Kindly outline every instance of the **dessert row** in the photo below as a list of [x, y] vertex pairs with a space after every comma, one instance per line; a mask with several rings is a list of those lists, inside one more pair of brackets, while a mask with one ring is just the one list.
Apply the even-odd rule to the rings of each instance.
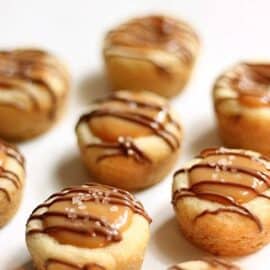
[[[200, 43], [198, 36], [188, 24], [180, 20], [164, 16], [148, 16], [131, 20], [108, 32], [105, 38], [103, 53], [107, 76], [112, 90], [128, 89], [134, 93], [144, 89], [165, 97], [173, 97], [184, 88], [191, 74], [196, 61]], [[15, 141], [28, 139], [45, 132], [58, 120], [63, 113], [69, 91], [70, 81], [69, 73], [66, 67], [57, 57], [39, 49], [17, 49], [13, 50], [0, 52], [0, 136], [5, 139]], [[270, 98], [268, 89], [270, 84], [270, 64], [266, 62], [255, 62], [250, 61], [237, 64], [218, 77], [213, 88], [213, 101], [220, 134], [225, 146], [250, 149], [270, 155], [269, 121], [270, 123], [269, 110]], [[156, 100], [154, 103], [159, 105], [165, 102]], [[155, 111], [164, 111], [160, 106]]]
[[[109, 270], [122, 269], [140, 269], [148, 242], [150, 236], [149, 227], [151, 219], [140, 202], [128, 191], [111, 186], [94, 183], [87, 183], [79, 186], [69, 187], [54, 194], [34, 209], [27, 222], [26, 229], [26, 241], [34, 263], [38, 270], [105, 269]], [[255, 252], [270, 241], [270, 196], [269, 192], [270, 178], [270, 159], [256, 152], [245, 150], [222, 148], [204, 149], [200, 154], [175, 173], [172, 190], [172, 203], [183, 235], [194, 244], [215, 255], [238, 256]], [[24, 159], [18, 150], [10, 144], [1, 141], [1, 202], [0, 214], [1, 226], [9, 220], [18, 207], [24, 184]], [[195, 262], [182, 263], [169, 269], [197, 270], [202, 269], [238, 269], [237, 267], [218, 259], [213, 258]]]
[[[151, 219], [141, 205], [128, 190], [136, 190], [146, 188], [159, 182], [171, 171], [179, 155], [183, 138], [183, 129], [178, 117], [166, 98], [174, 96], [186, 85], [195, 64], [199, 48], [199, 38], [193, 29], [185, 22], [164, 16], [149, 16], [131, 20], [110, 31], [106, 36], [103, 51], [108, 79], [114, 92], [110, 95], [94, 102], [88, 112], [80, 117], [75, 128], [82, 159], [93, 179], [100, 184], [91, 183], [65, 189], [51, 196], [34, 210], [27, 222], [26, 241], [36, 267], [40, 270], [72, 270], [76, 269], [101, 270], [136, 270], [140, 269], [149, 238], [149, 226]], [[188, 164], [175, 173], [172, 190], [172, 203], [182, 232], [191, 242], [215, 255], [238, 256], [255, 252], [270, 241], [270, 193], [270, 160], [266, 155], [270, 154], [268, 130], [269, 116], [269, 106], [270, 64], [246, 62], [236, 65], [219, 77], [213, 87], [213, 100], [220, 134], [225, 146], [235, 148], [214, 148], [204, 150]], [[68, 95], [70, 82], [69, 73], [64, 64], [50, 53], [37, 49], [18, 49], [0, 52], [0, 136], [8, 141], [25, 140], [36, 136], [48, 130], [63, 114]], [[25, 180], [24, 159], [15, 146], [1, 140], [0, 145], [0, 169], [2, 174], [0, 184], [0, 226], [6, 224], [15, 213], [19, 205]], [[236, 269], [238, 268], [217, 259], [204, 259], [177, 265], [170, 269]]]

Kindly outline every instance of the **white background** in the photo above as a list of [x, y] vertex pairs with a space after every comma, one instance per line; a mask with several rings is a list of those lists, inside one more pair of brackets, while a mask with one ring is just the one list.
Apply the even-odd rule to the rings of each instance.
[[[204, 0], [122, 0], [96, 0], [30, 0], [0, 0], [0, 48], [28, 45], [40, 46], [54, 52], [65, 60], [70, 68], [74, 82], [68, 111], [62, 122], [45, 135], [19, 146], [27, 160], [27, 183], [21, 208], [15, 218], [4, 228], [0, 230], [0, 270], [32, 269], [24, 238], [25, 222], [32, 209], [50, 194], [67, 185], [83, 183], [89, 178], [79, 159], [74, 132], [74, 126], [80, 113], [93, 97], [105, 93], [106, 84], [102, 71], [101, 46], [105, 31], [130, 16], [152, 12], [167, 12], [187, 19], [198, 31], [202, 40], [202, 48], [200, 58], [193, 77], [185, 92], [173, 101], [183, 123], [185, 134], [182, 155], [177, 167], [197, 153], [202, 148], [219, 144], [215, 128], [210, 92], [214, 79], [223, 69], [241, 59], [267, 58], [270, 54], [269, 16], [270, 2], [266, 0], [228, 0], [224, 1]], [[183, 239], [174, 220], [170, 199], [171, 173], [167, 179], [154, 187], [137, 194], [153, 218], [151, 242], [145, 259], [144, 270], [157, 269], [166, 269], [166, 266], [176, 262], [197, 258], [204, 254]], [[251, 256], [235, 260], [247, 269], [269, 270], [270, 260], [268, 247]]]

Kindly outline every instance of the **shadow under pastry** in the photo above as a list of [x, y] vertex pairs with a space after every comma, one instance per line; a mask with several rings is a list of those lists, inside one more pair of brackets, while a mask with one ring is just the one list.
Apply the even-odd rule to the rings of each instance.
[[82, 79], [78, 87], [78, 96], [79, 104], [82, 105], [86, 105], [109, 94], [109, 88], [106, 77], [105, 76], [102, 72], [95, 72], [97, 73], [90, 74]]
[[78, 151], [69, 151], [70, 155], [66, 155], [62, 158], [60, 160], [59, 164], [57, 164], [56, 171], [56, 178], [58, 179], [60, 187], [64, 187], [77, 185], [82, 184], [93, 181], [89, 176], [80, 158], [79, 153], [76, 152]]
[[158, 256], [161, 258], [162, 262], [168, 265], [172, 264], [176, 262], [182, 262], [186, 261], [200, 259], [198, 258], [209, 256], [206, 252], [204, 252], [197, 248], [187, 241], [179, 231], [179, 227], [175, 218], [171, 217], [158, 227], [153, 233], [153, 240], [155, 247], [153, 248], [157, 249], [160, 255]]

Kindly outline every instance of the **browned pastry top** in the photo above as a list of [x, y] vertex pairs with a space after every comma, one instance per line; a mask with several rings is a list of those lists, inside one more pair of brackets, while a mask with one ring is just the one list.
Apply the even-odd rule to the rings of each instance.
[[[179, 124], [173, 118], [169, 110], [168, 104], [159, 102], [157, 100], [147, 101], [144, 95], [139, 95], [141, 94], [127, 96], [120, 93], [118, 93], [99, 101], [97, 108], [89, 113], [82, 116], [77, 125], [77, 129], [82, 122], [88, 123], [88, 126], [92, 133], [102, 141], [98, 143], [91, 143], [86, 147], [103, 147], [111, 150], [109, 156], [129, 155], [139, 162], [151, 162], [145, 153], [135, 145], [134, 139], [145, 136], [155, 135], [162, 139], [171, 149], [173, 151], [177, 150], [180, 146], [181, 128]], [[101, 156], [98, 161], [108, 157], [107, 153], [105, 156]], [[174, 130], [168, 128], [168, 123]]]
[[[21, 154], [16, 147], [0, 139], [0, 176], [1, 180], [0, 181], [9, 181], [13, 185], [15, 189], [19, 189], [22, 188], [22, 180], [18, 174], [16, 172], [6, 168], [7, 158], [12, 159], [20, 166], [24, 169], [24, 158]], [[6, 185], [1, 185], [1, 182], [0, 184], [0, 192], [3, 192], [8, 200], [11, 201], [11, 193], [9, 189]]]
[[[217, 82], [217, 86], [220, 80], [224, 79], [228, 80], [228, 84], [230, 88], [236, 91], [238, 101], [242, 104], [249, 107], [262, 107], [270, 105], [270, 64], [264, 63], [247, 63], [241, 63], [234, 67], [231, 72], [226, 73], [220, 77], [220, 78]], [[227, 98], [223, 98], [226, 100]]]
[[196, 34], [189, 25], [182, 21], [165, 16], [157, 15], [152, 15], [133, 19], [113, 30], [109, 32], [106, 39], [110, 45], [144, 49], [160, 49], [175, 54], [180, 57], [186, 59], [189, 63], [193, 58], [193, 44], [190, 49], [190, 43], [199, 43], [198, 38]]
[[[269, 158], [258, 155], [242, 150], [236, 150], [221, 148], [215, 148], [213, 149], [207, 149], [201, 152], [200, 156], [198, 157], [200, 161], [196, 163], [189, 168], [180, 170], [176, 172], [176, 176], [181, 173], [188, 173], [188, 187], [175, 191], [173, 199], [175, 204], [182, 198], [189, 196], [193, 196], [201, 199], [219, 203], [225, 207], [214, 211], [217, 213], [224, 211], [235, 212], [248, 217], [254, 220], [260, 229], [263, 229], [257, 217], [250, 212], [244, 204], [258, 197], [264, 198], [268, 200], [270, 199], [267, 195], [263, 194], [270, 186]], [[201, 216], [210, 213], [207, 211], [199, 215]]]
[[[240, 268], [225, 261], [219, 259], [211, 258], [209, 259], [205, 259], [199, 260], [206, 263], [209, 265], [209, 270], [240, 270]], [[176, 265], [171, 267], [167, 270], [185, 270], [180, 266]], [[194, 270], [196, 270], [195, 268]]]
[[[69, 80], [67, 72], [63, 66], [58, 61], [55, 57], [44, 51], [35, 49], [16, 49], [18, 50], [4, 51], [0, 51], [0, 90], [9, 90], [11, 94], [13, 90], [18, 90], [29, 99], [32, 105], [32, 108], [38, 110], [40, 107], [40, 101], [36, 92], [42, 91], [46, 91], [50, 97], [51, 101], [51, 109], [50, 113], [52, 117], [54, 113], [54, 108], [58, 103], [58, 102], [66, 93], [69, 84]], [[7, 103], [19, 109], [23, 109], [16, 102], [12, 103], [11, 102]], [[6, 101], [0, 99], [0, 103], [6, 104]], [[32, 86], [36, 86], [38, 88], [33, 88]]]
[[96, 248], [105, 246], [113, 242], [118, 242], [122, 240], [122, 233], [128, 229], [132, 221], [132, 217], [134, 213], [139, 214], [146, 218], [149, 222], [151, 221], [143, 207], [129, 192], [108, 186], [91, 183], [76, 187], [67, 188], [58, 193], [54, 194], [34, 210], [27, 223], [38, 221], [42, 223], [42, 228], [31, 227], [26, 234], [46, 233], [62, 244], [68, 244], [80, 247]]

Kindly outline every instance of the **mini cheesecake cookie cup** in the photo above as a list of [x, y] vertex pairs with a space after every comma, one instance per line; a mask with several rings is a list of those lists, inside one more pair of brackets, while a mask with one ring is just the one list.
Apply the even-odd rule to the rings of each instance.
[[216, 255], [233, 256], [240, 256], [255, 252], [265, 245], [270, 242], [270, 218], [269, 213], [270, 203], [269, 188], [270, 184], [269, 159], [256, 152], [236, 149], [216, 148], [203, 150], [200, 155], [189, 163], [182, 169], [176, 172], [174, 177], [173, 192], [173, 203], [175, 211], [181, 230], [186, 238], [187, 238], [196, 245]]

